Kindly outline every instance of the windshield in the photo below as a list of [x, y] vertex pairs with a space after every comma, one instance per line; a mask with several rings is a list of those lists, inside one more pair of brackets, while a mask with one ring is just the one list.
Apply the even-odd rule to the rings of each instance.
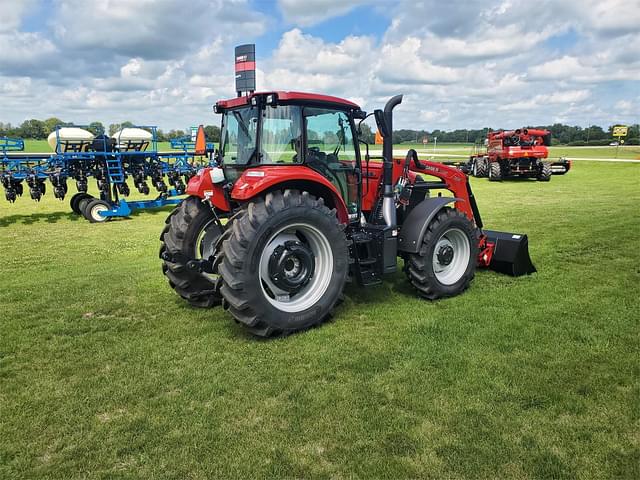
[[256, 147], [257, 121], [257, 107], [253, 106], [244, 108], [227, 111], [224, 116], [221, 137], [222, 144], [221, 149], [224, 164], [229, 166], [238, 165], [247, 165], [255, 155]]
[[[301, 110], [299, 106], [280, 105], [275, 107], [269, 106], [260, 109], [256, 106], [248, 107], [226, 111], [224, 115], [221, 137], [222, 142], [221, 149], [223, 165], [235, 168], [244, 167], [250, 164], [265, 164], [298, 163], [302, 160], [301, 149], [302, 139]], [[256, 150], [256, 140], [258, 129], [258, 114], [261, 110], [260, 141], [261, 146], [259, 156]]]

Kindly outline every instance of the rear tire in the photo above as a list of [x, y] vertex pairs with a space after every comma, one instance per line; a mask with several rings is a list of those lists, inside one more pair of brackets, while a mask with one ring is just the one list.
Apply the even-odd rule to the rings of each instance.
[[479, 178], [487, 176], [487, 162], [486, 158], [482, 157], [483, 158], [475, 158], [473, 166], [473, 176]]
[[489, 174], [488, 176], [490, 181], [501, 181], [503, 176], [501, 167], [500, 163], [496, 161], [497, 162], [491, 162], [489, 165]]
[[[85, 192], [80, 192], [73, 195], [70, 200], [70, 205], [73, 212], [79, 215], [83, 215], [83, 209], [80, 208], [80, 202], [84, 199], [92, 199], [92, 196]], [[87, 201], [84, 205], [86, 208]]]
[[537, 176], [538, 181], [543, 181], [547, 182], [550, 181], [552, 173], [552, 167], [551, 163], [547, 162], [542, 162], [542, 164], [538, 178]]
[[233, 317], [255, 335], [263, 337], [302, 330], [321, 323], [329, 316], [341, 297], [348, 271], [349, 260], [347, 243], [343, 225], [338, 222], [335, 210], [329, 210], [322, 199], [296, 190], [269, 192], [266, 197], [253, 200], [244, 211], [231, 222], [229, 238], [222, 242], [222, 260], [219, 266], [222, 282], [221, 292], [229, 311]]
[[424, 236], [420, 251], [416, 254], [409, 254], [405, 261], [405, 272], [410, 282], [416, 289], [419, 295], [430, 300], [458, 295], [467, 289], [475, 275], [478, 252], [479, 232], [473, 223], [462, 213], [455, 209], [444, 207], [430, 223]]
[[[197, 259], [211, 256], [215, 250], [215, 245], [222, 232], [215, 221], [215, 214], [199, 197], [191, 196], [185, 199], [174, 209], [166, 220], [166, 225], [161, 234], [160, 259], [167, 252], [174, 255], [178, 254], [187, 259]], [[167, 278], [170, 286], [193, 307], [208, 308], [221, 304], [221, 298], [217, 290], [217, 277], [201, 273], [188, 268], [186, 264], [181, 262], [170, 262], [163, 259], [162, 268], [163, 273]]]
[[87, 199], [88, 203], [85, 204], [85, 200], [81, 200], [80, 205], [85, 205], [83, 212], [84, 217], [92, 223], [102, 223], [108, 220], [110, 218], [101, 215], [100, 212], [111, 210], [111, 205], [107, 202], [103, 200], [99, 199]]

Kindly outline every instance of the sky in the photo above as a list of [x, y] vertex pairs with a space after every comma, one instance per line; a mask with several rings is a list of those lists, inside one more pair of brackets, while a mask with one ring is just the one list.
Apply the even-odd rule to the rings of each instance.
[[240, 43], [256, 43], [258, 90], [294, 90], [328, 94], [351, 99], [368, 111], [382, 107], [388, 98], [399, 93], [406, 95], [394, 119], [394, 127], [420, 129], [505, 128], [561, 122], [579, 126], [639, 123], [640, 117], [640, 0], [489, 1], [323, 0], [0, 0], [0, 122], [21, 123], [24, 119], [56, 117], [79, 124], [101, 121], [106, 125], [127, 120], [168, 130], [203, 124], [219, 124], [211, 108], [217, 99], [234, 97], [233, 48]]

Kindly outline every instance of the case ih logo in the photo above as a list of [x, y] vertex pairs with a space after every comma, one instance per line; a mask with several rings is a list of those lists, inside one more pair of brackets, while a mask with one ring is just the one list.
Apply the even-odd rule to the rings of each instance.
[[236, 56], [236, 63], [243, 62], [247, 61], [247, 55]]

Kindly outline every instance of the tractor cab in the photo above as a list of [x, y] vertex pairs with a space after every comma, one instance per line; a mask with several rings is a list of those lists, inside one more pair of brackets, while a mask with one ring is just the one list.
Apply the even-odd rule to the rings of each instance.
[[227, 181], [234, 182], [248, 169], [256, 167], [301, 166], [311, 168], [331, 182], [345, 203], [349, 214], [356, 216], [360, 205], [358, 183], [360, 164], [360, 157], [354, 120], [366, 116], [355, 103], [335, 97], [293, 92], [266, 92], [218, 102], [215, 107], [215, 111], [222, 114], [221, 140], [218, 159]]

